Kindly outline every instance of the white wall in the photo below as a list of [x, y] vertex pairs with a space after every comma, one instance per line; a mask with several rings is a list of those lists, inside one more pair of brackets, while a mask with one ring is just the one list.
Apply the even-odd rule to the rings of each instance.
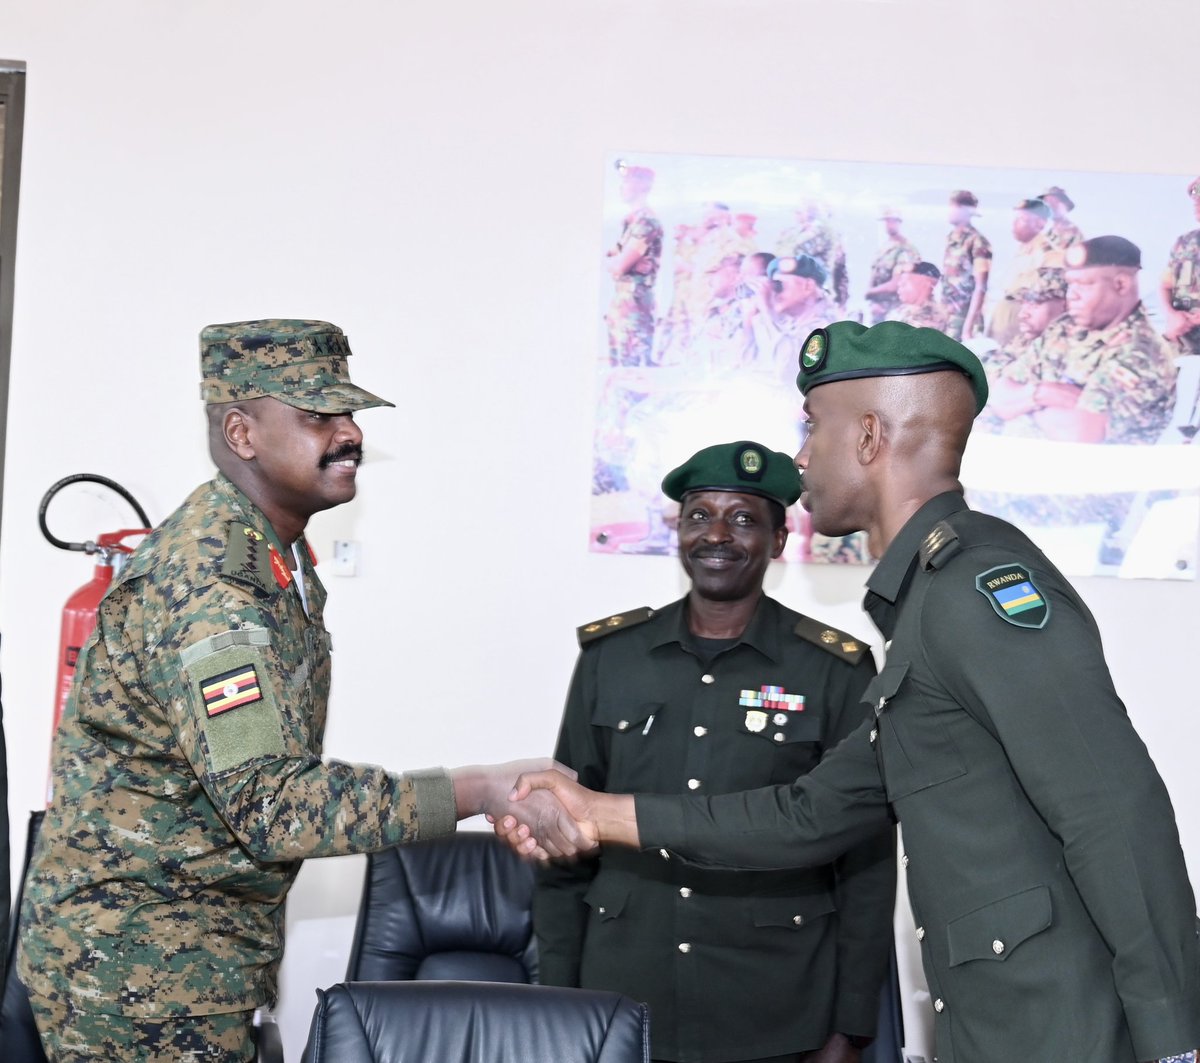
[[[1, 577], [5, 707], [15, 840], [43, 788], [60, 604], [91, 567], [44, 544], [34, 523], [38, 499], [53, 479], [87, 468], [128, 485], [158, 520], [208, 472], [197, 392], [196, 332], [207, 322], [270, 315], [328, 317], [352, 337], [355, 378], [400, 406], [362, 415], [369, 457], [357, 502], [314, 522], [319, 553], [337, 536], [365, 544], [361, 578], [330, 581], [336, 676], [328, 752], [403, 767], [523, 756], [549, 749], [573, 657], [573, 626], [616, 609], [668, 601], [681, 587], [671, 560], [589, 555], [586, 544], [602, 165], [618, 149], [1184, 173], [1195, 169], [1191, 51], [1200, 19], [1194, 0], [1142, 4], [960, 0], [510, 0], [506, 3], [118, 2], [7, 0], [0, 12], [0, 53], [29, 65]], [[1082, 581], [1104, 631], [1116, 680], [1173, 793], [1192, 868], [1200, 867], [1200, 786], [1195, 769], [1193, 658], [1200, 633], [1200, 590], [1193, 585]], [[774, 575], [784, 600], [858, 632], [872, 632], [857, 608], [862, 572], [792, 568]], [[358, 863], [348, 861], [307, 871], [293, 896], [292, 921], [354, 912]], [[125, 521], [99, 502], [79, 506], [82, 536]]]

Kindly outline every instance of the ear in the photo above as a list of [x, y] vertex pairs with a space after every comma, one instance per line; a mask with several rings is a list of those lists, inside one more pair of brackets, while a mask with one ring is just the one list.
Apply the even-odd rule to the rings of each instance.
[[779, 528], [774, 530], [773, 535], [772, 549], [770, 555], [771, 559], [777, 559], [782, 553], [787, 541], [789, 533], [785, 522], [785, 524]]
[[876, 459], [882, 447], [883, 437], [883, 422], [879, 414], [874, 411], [867, 411], [862, 416], [860, 423], [861, 430], [856, 450], [860, 465], [868, 465]]
[[223, 438], [230, 451], [243, 461], [251, 460], [257, 455], [251, 438], [252, 432], [252, 419], [242, 408], [234, 407], [226, 412], [222, 425]]

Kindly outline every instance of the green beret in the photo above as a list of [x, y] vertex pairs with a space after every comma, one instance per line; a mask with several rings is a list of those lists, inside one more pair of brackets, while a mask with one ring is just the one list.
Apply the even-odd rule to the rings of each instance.
[[350, 383], [347, 361], [351, 354], [347, 338], [339, 327], [323, 321], [264, 319], [205, 326], [200, 335], [202, 397], [207, 404], [220, 403], [270, 396], [297, 408], [319, 412], [340, 413], [393, 404]]
[[1068, 268], [1081, 268], [1097, 266], [1114, 266], [1141, 269], [1141, 253], [1139, 247], [1124, 237], [1113, 235], [1105, 235], [1092, 238], [1071, 246], [1065, 253], [1065, 263]]
[[667, 474], [662, 483], [663, 494], [676, 501], [681, 501], [687, 493], [701, 491], [728, 491], [759, 495], [778, 502], [786, 508], [794, 503], [801, 493], [801, 480], [792, 458], [784, 453], [771, 451], [756, 442], [744, 440], [707, 447]]
[[977, 414], [986, 405], [988, 394], [987, 379], [981, 362], [969, 349], [938, 330], [914, 326], [898, 321], [886, 321], [868, 328], [859, 322], [843, 321], [812, 331], [802, 348], [797, 386], [805, 396], [812, 387], [835, 381], [870, 377], [908, 375], [947, 370], [962, 371], [970, 380], [975, 394]]

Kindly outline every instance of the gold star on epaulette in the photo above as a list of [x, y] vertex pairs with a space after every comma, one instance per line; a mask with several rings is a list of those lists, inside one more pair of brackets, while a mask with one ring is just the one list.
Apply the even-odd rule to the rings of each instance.
[[642, 608], [610, 616], [577, 628], [577, 637], [581, 647], [606, 635], [649, 621], [655, 614], [655, 610], [648, 607]]
[[922, 567], [926, 570], [940, 569], [958, 550], [958, 534], [947, 522], [943, 521], [935, 525], [922, 542], [919, 552], [919, 556]]
[[806, 616], [802, 616], [794, 628], [794, 633], [801, 638], [852, 664], [857, 664], [869, 651], [869, 645], [838, 629], [830, 627]]

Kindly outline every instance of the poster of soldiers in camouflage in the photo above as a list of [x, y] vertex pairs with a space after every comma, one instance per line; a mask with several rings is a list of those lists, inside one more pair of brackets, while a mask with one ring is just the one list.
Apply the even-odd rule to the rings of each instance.
[[[991, 394], [968, 447], [962, 478], [972, 507], [1002, 516], [1025, 530], [1067, 574], [1194, 580], [1200, 507], [1200, 257], [1200, 177], [1186, 176], [694, 156], [629, 152], [612, 157], [606, 167], [590, 549], [606, 553], [671, 554], [678, 509], [658, 489], [663, 474], [704, 445], [746, 438], [793, 454], [803, 442], [802, 400], [795, 386], [800, 347], [812, 330], [836, 320], [901, 321], [942, 330], [971, 347], [987, 368]], [[870, 564], [863, 535], [831, 540], [814, 533], [803, 510], [792, 507], [787, 561]]]

